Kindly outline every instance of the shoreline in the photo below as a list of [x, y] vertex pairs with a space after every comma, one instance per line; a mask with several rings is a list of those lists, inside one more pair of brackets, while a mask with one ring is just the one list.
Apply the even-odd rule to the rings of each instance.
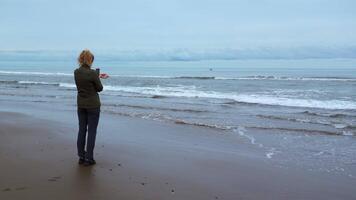
[[[354, 191], [355, 179], [319, 172], [305, 171], [292, 166], [282, 168], [275, 166], [273, 162], [260, 155], [259, 150], [250, 145], [237, 140], [228, 134], [222, 134], [218, 130], [158, 122], [106, 114], [102, 114], [96, 146], [95, 153], [98, 164], [92, 167], [86, 168], [78, 166], [77, 162], [75, 142], [76, 136], [76, 118], [75, 113], [66, 111], [50, 116], [51, 110], [45, 109], [30, 115], [32, 107], [25, 111], [19, 112], [20, 108], [10, 107], [0, 110], [0, 157], [1, 161], [0, 198], [5, 200], [10, 199], [160, 199], [311, 199], [354, 199], [356, 195]], [[28, 105], [22, 105], [23, 111]], [[1, 112], [5, 110], [12, 112]]]

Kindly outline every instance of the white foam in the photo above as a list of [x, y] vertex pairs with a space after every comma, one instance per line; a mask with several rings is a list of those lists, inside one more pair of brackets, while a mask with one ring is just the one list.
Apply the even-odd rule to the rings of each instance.
[[243, 127], [238, 127], [238, 128], [233, 130], [236, 132], [236, 130], [238, 134], [242, 137], [244, 137], [248, 139], [252, 145], [255, 145], [259, 147], [260, 148], [267, 149], [267, 150], [266, 154], [265, 154], [268, 159], [270, 159], [275, 155], [276, 151], [277, 150], [273, 147], [270, 148], [266, 147], [261, 143], [257, 143], [255, 138], [252, 136], [245, 133], [246, 131], [247, 130]]
[[276, 153], [276, 149], [272, 147], [272, 149], [271, 147], [268, 153], [266, 153], [266, 157], [269, 159], [271, 159]]
[[173, 76], [162, 76], [146, 75], [120, 75], [112, 74], [114, 75], [110, 75], [110, 77], [116, 77], [131, 78], [150, 78], [163, 79], [167, 79], [176, 78]]
[[0, 74], [6, 74], [23, 75], [35, 75], [52, 76], [73, 76], [73, 74], [57, 72], [52, 72], [54, 73], [48, 72], [37, 72], [15, 71], [0, 71]]
[[271, 159], [274, 154], [274, 152], [270, 152], [266, 154], [267, 159], [268, 158]]
[[76, 85], [75, 84], [67, 83], [60, 83], [59, 86], [61, 87], [72, 88], [76, 88]]
[[353, 136], [354, 134], [350, 131], [343, 131], [343, 135], [346, 136]]
[[58, 83], [50, 82], [43, 82], [29, 81], [20, 81], [17, 83], [22, 84], [27, 84], [42, 85], [58, 85]]
[[237, 131], [239, 135], [248, 139], [252, 145], [256, 145], [261, 148], [263, 147], [263, 144], [259, 143], [256, 143], [256, 140], [253, 136], [249, 135], [248, 135], [244, 132], [246, 132], [246, 129], [242, 127], [238, 127], [237, 130], [233, 130], [236, 131]]
[[256, 142], [255, 138], [249, 135], [246, 135], [245, 133], [245, 129], [240, 127], [237, 129], [239, 135], [247, 138], [251, 143], [252, 144], [256, 144]]
[[337, 129], [343, 129], [349, 126], [345, 124], [333, 124], [333, 126]]

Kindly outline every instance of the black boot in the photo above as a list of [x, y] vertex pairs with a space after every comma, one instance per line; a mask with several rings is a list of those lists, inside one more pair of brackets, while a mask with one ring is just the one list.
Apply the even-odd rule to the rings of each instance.
[[97, 164], [95, 163], [97, 162], [93, 159], [86, 159], [84, 163], [84, 166], [89, 166]]
[[80, 165], [84, 164], [85, 163], [85, 159], [81, 157], [80, 156], [78, 163]]

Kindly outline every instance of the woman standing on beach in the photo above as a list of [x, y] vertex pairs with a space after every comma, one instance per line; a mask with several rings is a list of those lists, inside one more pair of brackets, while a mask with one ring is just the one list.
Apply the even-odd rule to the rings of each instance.
[[[79, 128], [77, 142], [77, 147], [79, 159], [79, 164], [83, 164], [87, 166], [96, 164], [93, 154], [95, 144], [97, 129], [98, 124], [100, 115], [100, 108], [101, 104], [98, 92], [102, 92], [103, 88], [99, 77], [106, 78], [106, 76], [100, 75], [98, 71], [91, 69], [94, 59], [94, 55], [88, 50], [83, 50], [78, 58], [79, 67], [74, 72], [74, 76], [77, 89], [77, 111], [79, 124]], [[88, 133], [87, 143], [86, 141], [86, 135]], [[86, 151], [84, 150], [86, 145]]]

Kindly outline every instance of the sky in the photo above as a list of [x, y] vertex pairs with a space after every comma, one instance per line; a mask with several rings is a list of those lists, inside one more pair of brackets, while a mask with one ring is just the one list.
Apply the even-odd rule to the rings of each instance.
[[229, 52], [246, 50], [247, 51], [270, 49], [280, 52], [289, 49], [307, 49], [313, 53], [327, 51], [329, 55], [333, 53], [349, 55], [356, 52], [356, 0], [350, 0], [186, 0], [96, 0], [63, 0], [59, 1], [43, 0], [0, 0], [0, 50], [77, 50], [85, 48], [94, 49], [98, 51], [146, 51], [150, 50], [174, 52], [178, 50], [197, 51], [215, 51]]

